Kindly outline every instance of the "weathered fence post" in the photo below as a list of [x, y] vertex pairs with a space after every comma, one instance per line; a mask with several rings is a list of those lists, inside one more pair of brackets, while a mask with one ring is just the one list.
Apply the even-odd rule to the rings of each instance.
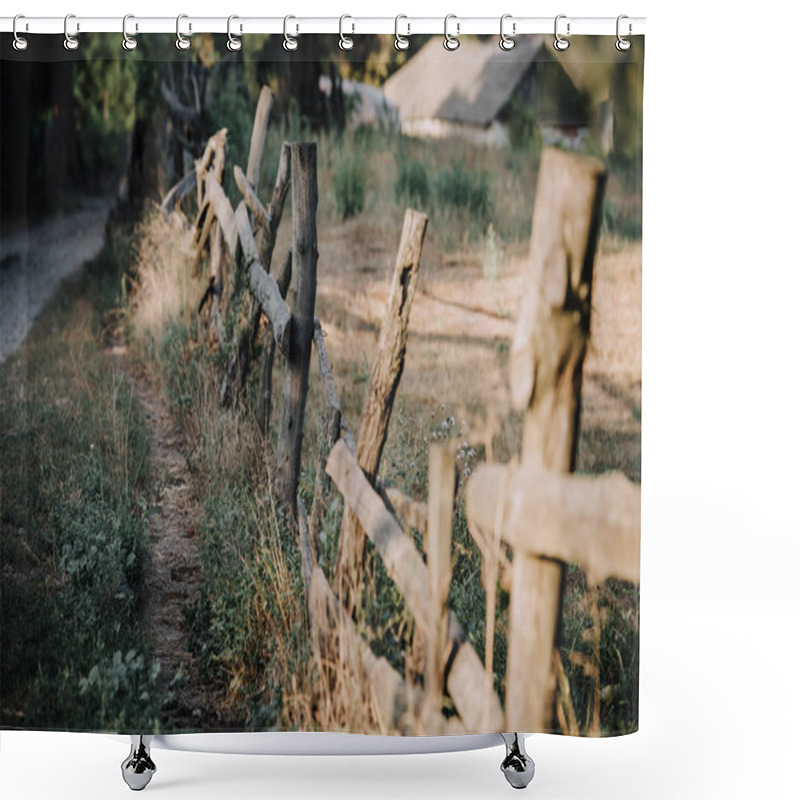
[[277, 452], [277, 484], [279, 497], [295, 515], [297, 492], [300, 472], [305, 404], [308, 387], [309, 364], [313, 337], [316, 290], [317, 247], [316, 215], [318, 202], [316, 144], [307, 142], [291, 144], [292, 224], [293, 228], [292, 269], [296, 289], [292, 310], [289, 354], [284, 375], [282, 406]]
[[[373, 486], [378, 472], [381, 456], [386, 441], [395, 396], [403, 370], [410, 312], [417, 283], [422, 247], [427, 224], [427, 215], [407, 209], [386, 312], [379, 339], [378, 354], [369, 381], [367, 396], [360, 418], [356, 453], [359, 464]], [[347, 613], [352, 612], [353, 602], [351, 588], [360, 585], [365, 534], [354, 512], [346, 506], [343, 517], [337, 560], [335, 585]]]
[[448, 603], [452, 572], [451, 549], [456, 476], [453, 450], [443, 445], [433, 445], [429, 452], [428, 483], [427, 563], [430, 586], [430, 613], [425, 634], [427, 651], [425, 684], [426, 696], [426, 735], [436, 735], [442, 732], [432, 729], [431, 725], [441, 714], [445, 667], [449, 640], [450, 609]]
[[260, 92], [251, 137], [246, 174], [246, 178], [253, 190], [257, 192], [268, 121], [272, 103], [272, 93], [267, 85], [263, 85]]
[[[577, 448], [583, 362], [589, 334], [593, 268], [606, 173], [600, 161], [548, 148], [542, 153], [533, 219], [528, 273], [529, 279], [512, 345], [510, 367], [512, 400], [516, 407], [526, 409], [522, 457], [523, 464], [534, 464], [549, 472], [574, 472]], [[506, 730], [549, 730], [553, 726], [555, 687], [552, 650], [557, 640], [564, 576], [564, 564], [542, 559], [521, 548], [514, 552], [506, 691]]]
[[[285, 141], [282, 146], [275, 186], [267, 212], [273, 223], [268, 227], [262, 250], [262, 257], [268, 257], [271, 263], [277, 232], [277, 221], [281, 216], [286, 194], [291, 181], [291, 145]], [[271, 414], [272, 396], [272, 375], [275, 352], [275, 348], [268, 334], [261, 357], [256, 414], [256, 420], [263, 435], [267, 433]], [[286, 287], [281, 293], [286, 297], [288, 286], [288, 280]], [[269, 335], [269, 321], [266, 328]], [[291, 277], [290, 272], [287, 277]]]

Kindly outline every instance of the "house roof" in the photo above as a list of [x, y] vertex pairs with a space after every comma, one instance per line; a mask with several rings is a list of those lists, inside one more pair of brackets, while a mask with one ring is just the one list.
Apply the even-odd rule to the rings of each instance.
[[519, 82], [534, 60], [553, 60], [543, 35], [518, 37], [515, 47], [509, 51], [503, 51], [498, 47], [496, 38], [484, 40], [473, 37], [462, 37], [460, 47], [454, 51], [444, 50], [440, 36], [433, 38], [383, 85], [388, 100], [398, 107], [403, 121], [434, 118], [486, 126], [492, 122], [511, 97]]

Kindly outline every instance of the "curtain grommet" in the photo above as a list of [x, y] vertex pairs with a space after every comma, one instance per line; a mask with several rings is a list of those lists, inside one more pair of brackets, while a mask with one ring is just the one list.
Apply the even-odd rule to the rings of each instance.
[[405, 36], [402, 36], [399, 32], [399, 23], [401, 19], [408, 19], [407, 15], [402, 14], [395, 17], [395, 38], [394, 45], [395, 49], [402, 52], [408, 50], [410, 46], [410, 41], [408, 37], [410, 36], [410, 23], [407, 23], [407, 32]]
[[[567, 19], [567, 15], [560, 14], [555, 17], [554, 28], [554, 32], [555, 38], [554, 43], [554, 47], [557, 51], [562, 52], [569, 48], [570, 43], [568, 39], [559, 34], [558, 27], [559, 20], [563, 19]], [[570, 36], [570, 28], [571, 26], [568, 20], [567, 25], [566, 36]]]
[[[617, 40], [615, 44], [616, 49], [621, 52], [626, 52], [630, 50], [632, 45], [630, 39], [626, 38], [621, 35], [621, 24], [622, 20], [627, 20], [630, 18], [626, 15], [621, 15], [617, 18], [616, 29], [616, 34]], [[632, 31], [632, 26], [630, 22], [628, 24], [628, 35], [631, 35]]]
[[[283, 30], [284, 40], [282, 44], [285, 51], [292, 52], [298, 49], [299, 43], [297, 38], [289, 35], [288, 30], [288, 24], [290, 20], [296, 20], [296, 17], [292, 15], [287, 15], [284, 19]], [[299, 26], [296, 26], [296, 34], [299, 33]]]
[[448, 30], [448, 24], [451, 19], [457, 19], [457, 14], [449, 14], [445, 17], [444, 24], [444, 34], [443, 47], [450, 52], [453, 52], [459, 48], [460, 44], [458, 37], [460, 30], [460, 23], [456, 21], [456, 34], [454, 35], [450, 34]]
[[[76, 14], [66, 14], [64, 21], [64, 40], [63, 45], [66, 50], [72, 52], [78, 49], [80, 45], [80, 42], [77, 36], [70, 35], [68, 29], [70, 19], [76, 18]], [[76, 23], [76, 32], [79, 32], [79, 23]]]
[[[231, 26], [233, 21], [240, 18], [236, 15], [232, 15], [228, 17], [227, 26], [227, 34], [228, 40], [226, 44], [228, 50], [232, 52], [237, 52], [241, 50], [243, 45], [241, 39], [232, 34]], [[242, 27], [240, 24], [240, 35], [242, 32]]]
[[[352, 19], [352, 15], [345, 14], [340, 17], [339, 24], [339, 48], [344, 51], [349, 51], [353, 49], [355, 45], [355, 42], [352, 36], [346, 36], [343, 31], [343, 24], [346, 19]], [[352, 24], [352, 32], [354, 32], [354, 24]]]
[[[127, 51], [131, 51], [137, 48], [138, 42], [136, 38], [131, 36], [127, 33], [127, 23], [129, 19], [135, 19], [134, 15], [128, 14], [123, 17], [122, 30], [123, 37], [122, 42], [122, 47]], [[138, 31], [138, 24], [136, 24], [134, 29]]]
[[[19, 14], [14, 16], [12, 29], [13, 33], [13, 40], [12, 44], [15, 50], [19, 52], [24, 52], [29, 47], [29, 42], [27, 38], [19, 35], [17, 27], [18, 25], [18, 20], [25, 19], [25, 15]], [[27, 32], [28, 27], [27, 22], [25, 26]]]
[[[499, 45], [500, 49], [507, 52], [513, 49], [516, 43], [515, 39], [513, 37], [516, 33], [516, 24], [513, 20], [513, 15], [509, 14], [504, 14], [500, 20], [500, 36]], [[504, 28], [504, 24], [507, 19], [512, 19], [512, 31], [511, 35], [505, 33]]]
[[[179, 14], [176, 20], [176, 40], [175, 44], [177, 49], [181, 51], [188, 50], [191, 46], [191, 40], [180, 32], [180, 24], [182, 19], [188, 18], [188, 14]], [[191, 34], [191, 25], [190, 23], [189, 28]]]

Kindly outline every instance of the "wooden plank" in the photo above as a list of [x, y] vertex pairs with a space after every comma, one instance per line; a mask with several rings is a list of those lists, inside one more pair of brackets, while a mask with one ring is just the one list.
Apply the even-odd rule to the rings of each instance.
[[317, 248], [316, 218], [318, 197], [317, 182], [317, 152], [315, 143], [301, 142], [291, 144], [292, 222], [292, 268], [296, 289], [292, 306], [290, 348], [284, 373], [281, 419], [278, 435], [276, 475], [278, 494], [288, 508], [296, 515], [296, 499], [300, 473], [305, 407], [313, 333], [316, 292]]
[[[392, 512], [407, 525], [421, 532], [426, 542], [427, 540], [428, 512], [428, 505], [423, 502], [413, 500], [394, 487], [378, 485], [390, 504]], [[422, 548], [427, 553], [427, 544]]]
[[[444, 684], [444, 676], [449, 638], [449, 595], [452, 572], [451, 554], [453, 514], [456, 481], [455, 460], [453, 450], [443, 445], [432, 445], [429, 451], [428, 486], [427, 565], [430, 598], [426, 639], [427, 653], [425, 678], [426, 700], [426, 711], [439, 713], [442, 707]], [[442, 731], [429, 731], [436, 734]]]
[[198, 209], [203, 205], [205, 198], [205, 182], [210, 170], [217, 177], [217, 183], [221, 182], [222, 172], [224, 168], [225, 154], [227, 146], [227, 128], [222, 128], [209, 138], [203, 153], [200, 158], [195, 161], [195, 170], [197, 178], [198, 202]]
[[490, 530], [495, 523], [500, 498], [505, 495], [502, 513], [504, 540], [519, 552], [578, 565], [585, 571], [590, 584], [598, 584], [612, 576], [634, 582], [639, 580], [640, 544], [641, 488], [618, 472], [600, 476], [581, 476], [544, 472], [535, 465], [525, 463], [511, 472], [499, 465], [478, 465], [466, 487], [467, 515], [484, 531]]
[[[212, 227], [218, 228], [216, 217], [210, 203], [204, 204], [204, 209], [198, 217], [195, 233], [195, 253], [191, 272], [193, 276], [200, 276], [200, 265], [211, 233]], [[200, 225], [202, 220], [202, 228]]]
[[349, 507], [353, 510], [386, 566], [388, 574], [398, 585], [413, 615], [421, 626], [426, 626], [430, 601], [429, 582], [427, 570], [420, 554], [410, 539], [404, 535], [398, 524], [372, 486], [345, 443], [341, 439], [331, 451], [326, 467], [326, 471], [339, 489]]
[[[429, 617], [430, 593], [430, 581], [425, 563], [411, 540], [406, 536], [371, 485], [343, 440], [339, 440], [332, 450], [325, 469], [357, 516], [360, 523], [384, 562], [388, 573], [402, 594], [419, 625], [425, 626]], [[481, 699], [485, 690], [483, 666], [474, 649], [467, 639], [455, 615], [449, 612], [449, 648], [454, 648], [445, 687], [453, 700], [466, 730], [471, 733], [502, 731], [505, 723], [499, 699], [494, 693], [485, 719]]]
[[[578, 435], [582, 368], [590, 328], [591, 284], [606, 172], [599, 161], [546, 147], [540, 162], [525, 291], [510, 354], [512, 403], [525, 410], [522, 462], [555, 472], [574, 472]], [[506, 730], [546, 731], [555, 728], [555, 675], [551, 654], [557, 642], [564, 572], [564, 564], [523, 553], [515, 553], [513, 564], [506, 691]]]
[[282, 146], [276, 179], [271, 199], [266, 209], [268, 221], [261, 250], [261, 259], [265, 266], [271, 271], [272, 259], [277, 233], [289, 187], [293, 185], [292, 178], [292, 154], [294, 145], [284, 142]]
[[233, 208], [219, 182], [210, 174], [206, 182], [206, 192], [218, 221], [231, 258], [231, 262], [235, 262], [237, 247], [239, 241], [237, 221]]
[[245, 204], [240, 202], [235, 213], [235, 220], [245, 266], [249, 266], [253, 262], [259, 261], [259, 255], [250, 221]]
[[283, 354], [290, 356], [292, 349], [292, 341], [295, 328], [292, 320], [292, 316], [283, 299], [276, 281], [264, 268], [259, 261], [254, 261], [249, 268], [249, 285], [251, 291], [260, 305], [263, 313], [270, 321], [273, 331], [274, 341]]
[[[374, 485], [387, 435], [395, 396], [403, 371], [410, 312], [417, 283], [422, 249], [427, 223], [427, 216], [419, 212], [407, 209], [386, 311], [378, 343], [378, 355], [370, 376], [366, 400], [361, 413], [357, 444], [358, 463]], [[336, 569], [336, 585], [341, 599], [351, 611], [356, 600], [353, 596], [361, 582], [364, 535], [352, 510], [345, 508], [342, 522]]]
[[[260, 253], [260, 260], [267, 272], [271, 272], [273, 255], [277, 232], [291, 178], [291, 149], [289, 144], [284, 143], [271, 202], [266, 210], [266, 225], [257, 229], [256, 244]], [[255, 341], [259, 322], [258, 315], [252, 315], [239, 332], [239, 343], [229, 363], [224, 384], [226, 392], [223, 396], [223, 404], [246, 383], [251, 361], [246, 358], [241, 362], [236, 355], [240, 352], [247, 353], [251, 342]], [[262, 389], [271, 384], [271, 371], [274, 352], [270, 346], [263, 348], [259, 384]], [[266, 403], [260, 390], [258, 406], [266, 411]], [[258, 418], [259, 427], [264, 430], [267, 414]], [[269, 380], [264, 379], [269, 372]]]
[[292, 319], [276, 281], [266, 270], [259, 260], [252, 232], [245, 208], [241, 205], [241, 210], [237, 209], [236, 220], [239, 241], [241, 241], [243, 256], [248, 269], [249, 287], [272, 326], [275, 341], [282, 353], [289, 354], [291, 347]]
[[[368, 644], [358, 633], [351, 618], [342, 614], [336, 597], [319, 567], [314, 567], [311, 577], [308, 604], [316, 651], [321, 664], [337, 658], [336, 654], [327, 652], [335, 647], [353, 670], [361, 669], [362, 676], [369, 686], [373, 703], [384, 731], [389, 733], [395, 730], [408, 735], [427, 734], [427, 730], [419, 731], [415, 723], [421, 712], [423, 696], [418, 687], [408, 685], [401, 675], [395, 671], [385, 658], [375, 656]], [[435, 727], [449, 733], [464, 733], [462, 726], [439, 717], [434, 722]]]
[[[276, 345], [274, 337], [271, 333], [272, 325], [267, 317], [266, 322], [266, 336], [261, 360], [256, 411], [256, 420], [262, 435], [268, 431], [271, 417], [272, 399], [272, 376]], [[292, 269], [292, 252], [290, 248], [287, 252], [278, 274], [276, 281], [281, 297], [285, 299], [291, 279]]]
[[259, 228], [266, 228], [271, 219], [266, 209], [261, 202], [257, 195], [254, 187], [250, 184], [241, 168], [237, 164], [234, 167], [234, 176], [236, 184], [242, 194], [245, 203], [250, 211], [253, 215], [253, 224], [255, 231]]
[[263, 85], [261, 89], [258, 102], [252, 130], [246, 175], [246, 179], [255, 192], [257, 192], [262, 158], [264, 149], [267, 126], [272, 103], [272, 93], [267, 85]]

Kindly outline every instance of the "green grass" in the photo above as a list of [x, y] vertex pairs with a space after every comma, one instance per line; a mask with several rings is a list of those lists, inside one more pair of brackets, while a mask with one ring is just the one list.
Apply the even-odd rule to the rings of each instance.
[[338, 162], [334, 168], [333, 181], [335, 201], [337, 212], [344, 220], [356, 216], [363, 211], [365, 202], [365, 180], [363, 164], [356, 158], [348, 157]]
[[158, 666], [149, 657], [137, 614], [137, 594], [147, 558], [147, 436], [143, 416], [122, 374], [105, 355], [100, 335], [105, 315], [121, 287], [113, 248], [88, 267], [84, 280], [61, 289], [21, 348], [1, 369], [0, 446], [2, 453], [0, 549], [3, 577], [0, 635], [0, 672], [3, 677], [0, 716], [3, 726], [82, 730], [155, 729], [161, 702], [154, 689]]
[[[225, 688], [229, 716], [247, 730], [299, 726], [289, 709], [294, 686], [308, 687], [312, 658], [299, 553], [295, 534], [273, 501], [263, 464], [262, 441], [254, 420], [256, 369], [251, 372], [249, 388], [241, 404], [227, 410], [219, 405], [214, 377], [227, 362], [203, 342], [190, 313], [169, 322], [153, 356], [162, 377], [166, 398], [196, 444], [188, 460], [195, 488], [202, 498], [204, 512], [198, 538], [199, 592], [195, 602], [187, 608], [191, 649], [197, 657], [207, 680]], [[310, 504], [313, 474], [304, 476], [300, 487]]]

